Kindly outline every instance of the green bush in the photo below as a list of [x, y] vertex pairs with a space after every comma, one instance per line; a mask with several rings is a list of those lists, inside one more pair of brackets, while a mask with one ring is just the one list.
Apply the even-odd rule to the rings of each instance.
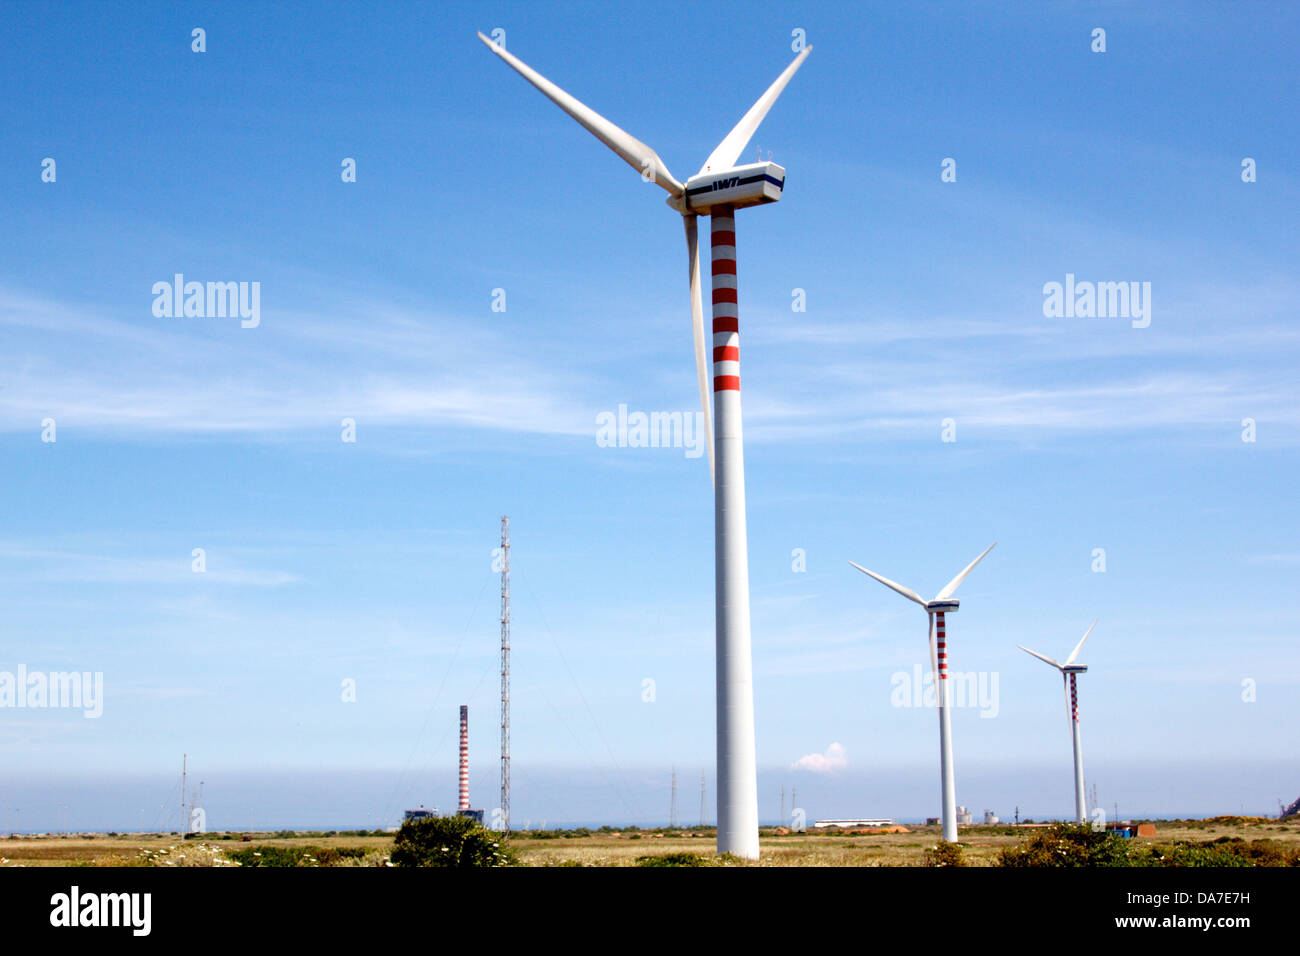
[[1163, 867], [1277, 867], [1300, 866], [1300, 851], [1269, 841], [1246, 842], [1238, 838], [1225, 837], [1208, 843], [1176, 842], [1170, 846], [1160, 845], [1144, 847], [1132, 853], [1133, 865]]
[[1038, 830], [1020, 845], [1002, 850], [996, 864], [1006, 867], [1103, 867], [1132, 865], [1129, 859], [1130, 840], [1108, 831], [1094, 831], [1090, 825], [1059, 823], [1046, 830]]
[[704, 860], [699, 854], [687, 852], [677, 852], [664, 855], [649, 855], [637, 857], [637, 867], [696, 867], [705, 865]]
[[1058, 824], [1049, 829], [1037, 831], [1019, 846], [1002, 850], [997, 865], [1025, 867], [1209, 867], [1300, 866], [1300, 851], [1269, 840], [1245, 841], [1230, 836], [1207, 842], [1180, 841], [1169, 845], [1150, 844], [1136, 839], [1121, 837], [1113, 833], [1093, 831], [1088, 825]]
[[290, 867], [337, 866], [347, 859], [358, 859], [365, 856], [367, 852], [364, 848], [329, 848], [314, 846], [251, 845], [246, 847], [223, 851], [227, 858], [246, 867]]
[[942, 841], [934, 847], [926, 850], [924, 854], [924, 865], [930, 867], [963, 867], [967, 865], [964, 859], [961, 845], [953, 842]]
[[1139, 852], [1132, 854], [1132, 865], [1175, 867], [1249, 867], [1255, 865], [1245, 857], [1235, 852], [1233, 848], [1203, 843], [1178, 842], [1171, 847], [1145, 847]]
[[423, 867], [493, 867], [514, 865], [515, 855], [504, 843], [500, 835], [489, 830], [468, 817], [452, 816], [405, 821], [397, 834], [391, 859], [394, 866]]

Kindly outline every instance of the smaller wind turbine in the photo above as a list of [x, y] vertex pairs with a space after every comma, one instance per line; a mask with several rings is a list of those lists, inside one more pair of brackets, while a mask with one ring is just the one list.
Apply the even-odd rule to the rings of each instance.
[[[996, 545], [995, 541], [945, 586], [932, 601], [926, 601], [915, 591], [871, 571], [851, 561], [852, 566], [924, 608], [927, 612], [930, 624], [929, 633], [932, 667], [934, 675], [940, 726], [942, 819], [944, 842], [957, 842], [957, 825], [947, 675], [946, 628], [945, 614], [958, 611], [959, 601], [951, 597], [957, 588], [973, 569]], [[937, 633], [937, 656], [935, 645]]]
[[1067, 714], [1073, 746], [1076, 818], [1079, 823], [1087, 823], [1087, 813], [1077, 700], [1076, 675], [1087, 671], [1087, 666], [1074, 664], [1083, 645], [1097, 623], [1095, 619], [1063, 664], [1021, 645], [1017, 645], [1022, 650], [1058, 669], [1062, 675], [1067, 707]]

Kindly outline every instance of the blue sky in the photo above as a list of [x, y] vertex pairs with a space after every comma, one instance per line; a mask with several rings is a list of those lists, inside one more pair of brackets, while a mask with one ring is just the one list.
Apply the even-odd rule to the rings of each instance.
[[[892, 706], [891, 678], [927, 661], [923, 614], [847, 566], [851, 559], [931, 594], [994, 539], [999, 545], [963, 586], [950, 631], [952, 668], [999, 676], [997, 717], [954, 711], [958, 803], [1057, 816], [1072, 809], [1069, 747], [1057, 678], [1014, 645], [1064, 656], [1095, 617], [1080, 691], [1085, 763], [1103, 805], [1153, 814], [1273, 809], [1295, 797], [1297, 629], [1290, 603], [1300, 559], [1294, 503], [1300, 412], [1294, 96], [1300, 12], [1284, 4], [1140, 4], [714, 5], [695, 29], [699, 7], [591, 4], [110, 6], [8, 5], [0, 45], [0, 543], [1, 669], [103, 671], [104, 715], [0, 708], [0, 810], [20, 806], [22, 827], [97, 826], [159, 825], [184, 751], [205, 783], [211, 826], [245, 826], [249, 804], [281, 824], [379, 825], [414, 803], [453, 805], [456, 705], [471, 705], [474, 802], [496, 806], [497, 581], [490, 564], [502, 513], [514, 524], [514, 815], [518, 820], [663, 820], [671, 766], [681, 769], [683, 817], [697, 815], [699, 773], [713, 793], [713, 506], [705, 461], [675, 449], [597, 447], [596, 415], [618, 409], [693, 412], [697, 403], [680, 221], [652, 187], [479, 45], [474, 31], [504, 28], [510, 51], [656, 149], [679, 180], [689, 176], [791, 58], [795, 28], [816, 47], [751, 142], [788, 169], [783, 201], [737, 216], [752, 607], [762, 816], [776, 818], [780, 786], [797, 786], [810, 817], [937, 814], [937, 739], [933, 709]], [[178, 273], [199, 281], [259, 281], [262, 320], [154, 317], [152, 284]], [[1044, 316], [1044, 283], [1079, 280], [1151, 282], [1151, 322]], [[835, 743], [844, 750], [839, 769], [792, 768]], [[1107, 29], [1107, 52], [1090, 52], [1092, 28]], [[207, 52], [190, 52], [192, 28], [206, 29]], [[356, 158], [357, 182], [340, 181], [343, 158]], [[207, 572], [191, 572], [192, 549], [206, 549]], [[342, 419], [356, 420], [356, 443], [340, 441]]]

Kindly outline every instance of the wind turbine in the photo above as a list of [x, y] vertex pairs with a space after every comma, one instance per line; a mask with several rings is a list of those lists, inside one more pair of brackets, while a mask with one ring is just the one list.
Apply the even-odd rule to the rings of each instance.
[[[493, 52], [642, 175], [668, 192], [667, 204], [683, 217], [688, 257], [688, 270], [697, 374], [715, 497], [716, 709], [718, 797], [717, 852], [755, 859], [759, 856], [757, 792], [739, 360], [735, 209], [779, 201], [785, 180], [785, 168], [769, 161], [735, 165], [755, 131], [812, 48], [802, 50], [708, 157], [699, 172], [683, 183], [674, 178], [657, 152], [555, 85], [480, 32], [477, 37]], [[711, 234], [713, 410], [710, 403], [697, 225], [699, 215], [710, 216]]]
[[1017, 645], [1022, 650], [1058, 669], [1062, 675], [1073, 748], [1076, 813], [1077, 822], [1087, 823], [1087, 813], [1077, 700], [1076, 675], [1087, 671], [1087, 666], [1074, 664], [1084, 643], [1095, 627], [1098, 620], [1094, 620], [1065, 662], [1061, 663], [1021, 645]]
[[945, 586], [933, 600], [926, 601], [917, 592], [850, 561], [852, 566], [921, 606], [927, 611], [932, 669], [936, 676], [935, 682], [940, 728], [942, 821], [944, 842], [957, 842], [957, 828], [949, 704], [945, 614], [958, 611], [959, 602], [951, 597], [964, 579], [994, 546], [995, 541]]

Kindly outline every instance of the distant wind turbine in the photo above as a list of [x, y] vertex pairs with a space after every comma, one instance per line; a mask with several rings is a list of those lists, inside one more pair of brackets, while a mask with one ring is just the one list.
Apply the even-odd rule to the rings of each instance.
[[928, 615], [931, 659], [935, 682], [940, 728], [942, 821], [944, 842], [957, 842], [957, 827], [948, 684], [945, 614], [958, 611], [959, 601], [951, 597], [965, 578], [994, 546], [995, 541], [945, 586], [932, 601], [926, 601], [917, 592], [850, 561], [852, 566], [924, 608]]
[[1077, 699], [1076, 675], [1087, 671], [1087, 666], [1074, 664], [1084, 643], [1096, 625], [1098, 620], [1094, 620], [1065, 662], [1061, 663], [1021, 645], [1017, 645], [1022, 650], [1058, 669], [1062, 675], [1066, 700], [1067, 714], [1073, 747], [1076, 814], [1077, 821], [1083, 823], [1087, 821], [1087, 812]]

